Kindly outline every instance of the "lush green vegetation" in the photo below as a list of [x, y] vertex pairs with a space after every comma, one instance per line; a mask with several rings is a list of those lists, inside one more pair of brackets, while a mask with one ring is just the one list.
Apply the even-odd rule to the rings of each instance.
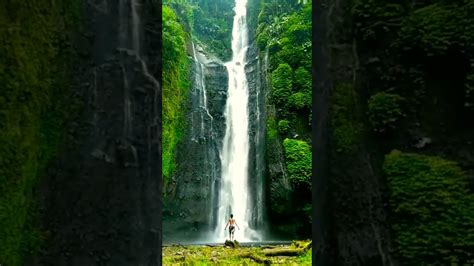
[[384, 92], [378, 92], [369, 98], [368, 103], [368, 111], [369, 119], [371, 123], [373, 129], [378, 132], [382, 132], [390, 130], [396, 128], [396, 124], [403, 115], [401, 108], [401, 101], [404, 99], [398, 95]]
[[80, 2], [72, 0], [57, 2], [41, 0], [37, 1], [1, 1], [0, 6], [0, 37], [0, 83], [2, 87], [0, 91], [0, 265], [22, 265], [25, 257], [40, 250], [43, 234], [39, 227], [37, 204], [34, 189], [50, 160], [55, 154], [60, 144], [65, 121], [71, 111], [70, 93], [68, 85], [69, 73], [73, 52], [70, 45], [67, 32], [73, 32], [80, 15]]
[[185, 105], [187, 98], [187, 94], [191, 85], [190, 80], [191, 61], [186, 54], [186, 46], [191, 40], [213, 53], [222, 60], [230, 60], [231, 52], [230, 48], [233, 11], [233, 1], [210, 1], [192, 0], [188, 1], [178, 0], [168, 0], [163, 2], [163, 94], [163, 112], [162, 153], [162, 169], [165, 182], [174, 174], [175, 166], [176, 146], [183, 136], [185, 127], [184, 120], [184, 115], [186, 111]]
[[[351, 193], [350, 188], [335, 183], [348, 179], [347, 174], [356, 171], [368, 176], [374, 174], [381, 183], [386, 180], [378, 173], [385, 173], [388, 180], [391, 228], [396, 250], [393, 254], [403, 265], [468, 265], [474, 257], [472, 242], [473, 214], [472, 200], [473, 168], [471, 143], [473, 139], [473, 127], [464, 121], [472, 121], [474, 49], [474, 2], [469, 0], [451, 1], [419, 1], [358, 0], [350, 2], [344, 11], [344, 21], [335, 25], [339, 38], [332, 44], [342, 48], [334, 56], [334, 83], [330, 98], [330, 129], [331, 165], [344, 165], [344, 170], [332, 169], [331, 178], [342, 194]], [[409, 153], [393, 152], [387, 155], [387, 151], [402, 148]], [[345, 202], [359, 211], [364, 212], [365, 208]], [[430, 139], [429, 143], [419, 145], [421, 139]], [[391, 134], [375, 134], [384, 131]]]
[[234, 12], [233, 10], [234, 2], [226, 0], [164, 0], [163, 4], [173, 9], [183, 25], [186, 32], [192, 33], [193, 40], [207, 51], [213, 54], [223, 61], [229, 61], [232, 55], [231, 46], [231, 37]]
[[162, 97], [163, 97], [162, 114], [162, 171], [165, 182], [172, 176], [175, 165], [175, 149], [177, 144], [183, 135], [184, 125], [184, 114], [185, 110], [184, 105], [190, 85], [189, 76], [190, 66], [190, 62], [186, 54], [185, 45], [187, 36], [182, 26], [171, 8], [167, 6], [163, 6], [163, 40], [163, 71], [163, 90]]
[[468, 180], [463, 172], [455, 162], [436, 157], [393, 151], [385, 157], [384, 170], [391, 188], [390, 201], [393, 212], [392, 226], [399, 251], [405, 265], [466, 265], [474, 263], [474, 204], [474, 196], [468, 189]]
[[233, 9], [234, 5], [234, 1], [222, 0], [190, 0], [190, 2], [194, 8], [194, 14], [193, 35], [198, 39], [200, 44], [205, 47], [207, 51], [211, 52], [223, 61], [227, 61], [231, 60], [232, 53], [231, 48], [231, 40], [233, 19], [234, 13]]
[[[256, 19], [249, 18], [250, 24], [255, 24], [256, 30], [256, 41], [261, 53], [261, 58], [265, 57], [267, 51], [269, 56], [270, 89], [270, 95], [268, 104], [275, 105], [270, 109], [276, 112], [267, 112], [267, 143], [279, 143], [283, 146], [285, 164], [288, 177], [293, 187], [292, 196], [294, 204], [294, 209], [291, 215], [298, 221], [291, 221], [292, 226], [296, 226], [298, 231], [304, 234], [310, 232], [311, 197], [308, 188], [311, 183], [311, 125], [312, 89], [311, 64], [311, 39], [312, 20], [311, 16], [312, 4], [289, 0], [280, 1], [272, 0], [261, 0], [260, 5], [260, 12]], [[283, 213], [281, 208], [271, 208], [270, 215], [279, 216]], [[267, 156], [273, 156], [277, 154], [270, 150], [276, 147], [267, 147]], [[293, 231], [289, 229], [282, 226], [281, 231]], [[275, 198], [281, 192], [273, 191]]]
[[[406, 2], [394, 3], [383, 1], [360, 0], [355, 2], [353, 9], [355, 37], [358, 41], [359, 52], [363, 54], [370, 54], [370, 60], [365, 68], [372, 84], [377, 84], [378, 88], [366, 88], [370, 94], [391, 89], [391, 93], [398, 94], [411, 102], [414, 109], [427, 101], [435, 95], [425, 95], [429, 92], [437, 94], [445, 90], [436, 87], [446, 87], [441, 78], [440, 68], [432, 65], [436, 61], [443, 61], [450, 66], [444, 73], [445, 79], [458, 80], [450, 85], [457, 87], [464, 79], [468, 82], [459, 85], [459, 89], [451, 91], [453, 95], [460, 93], [469, 97], [463, 97], [464, 105], [469, 105], [470, 100], [469, 93], [470, 83], [467, 77], [472, 71], [472, 62], [474, 58], [474, 4], [470, 1], [422, 1], [416, 4]], [[432, 79], [440, 79], [438, 83]]]
[[302, 67], [309, 72], [311, 71], [311, 65], [312, 37], [311, 33], [312, 25], [312, 6], [311, 2], [306, 4], [298, 4], [297, 1], [281, 1], [269, 0], [263, 2], [263, 6], [258, 18], [257, 37], [257, 43], [262, 50], [268, 48], [272, 56], [271, 62], [274, 69], [280, 64], [289, 64], [294, 69]]
[[[277, 124], [274, 118], [270, 117], [268, 117], [266, 123], [266, 138], [270, 140], [278, 137], [278, 133]], [[286, 129], [288, 129], [287, 127]]]
[[302, 251], [299, 255], [295, 254], [284, 256], [277, 256], [265, 255], [271, 252], [284, 249], [295, 250], [303, 250], [305, 246], [310, 243], [307, 241], [295, 241], [290, 245], [270, 249], [258, 247], [247, 247], [227, 248], [223, 246], [210, 247], [208, 246], [189, 246], [185, 247], [181, 246], [163, 247], [163, 265], [263, 265], [281, 264], [286, 265], [312, 265], [312, 249], [310, 248], [306, 251]]
[[301, 185], [307, 186], [311, 187], [312, 165], [312, 156], [310, 146], [304, 141], [292, 139], [284, 139], [283, 145], [285, 150], [285, 160], [289, 176], [290, 181], [296, 184]]
[[282, 133], [282, 134], [286, 134], [288, 131], [290, 127], [289, 121], [285, 120], [280, 120], [278, 123], [278, 131]]
[[294, 126], [290, 131], [299, 131], [296, 127], [299, 123], [295, 122], [299, 118], [303, 118], [308, 121], [312, 100], [311, 55], [311, 11], [312, 7], [311, 3], [305, 4], [300, 4], [295, 1], [277, 1], [270, 0], [261, 2], [261, 11], [258, 16], [257, 35], [257, 43], [262, 52], [268, 49], [270, 58], [271, 86], [271, 98], [278, 111], [276, 115], [278, 120], [287, 120], [290, 124]]
[[273, 71], [271, 76], [272, 78], [272, 98], [274, 102], [278, 105], [284, 105], [288, 98], [291, 94], [293, 85], [293, 71], [291, 67], [287, 64], [280, 64], [277, 69]]
[[359, 111], [357, 105], [359, 100], [352, 84], [345, 83], [336, 85], [333, 90], [330, 101], [331, 101], [331, 116], [332, 114], [331, 124], [332, 136], [334, 144], [334, 151], [343, 154], [352, 154], [357, 151], [360, 146], [360, 141], [362, 137], [363, 126], [358, 115]]

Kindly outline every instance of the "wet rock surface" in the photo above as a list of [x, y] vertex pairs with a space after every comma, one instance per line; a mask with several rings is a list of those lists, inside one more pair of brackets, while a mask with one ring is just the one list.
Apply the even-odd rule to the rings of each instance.
[[[104, 1], [100, 3], [89, 1], [85, 6], [85, 34], [76, 37], [76, 45], [83, 55], [76, 68], [74, 89], [83, 111], [76, 121], [70, 122], [66, 143], [48, 170], [41, 189], [43, 208], [44, 226], [47, 236], [44, 255], [31, 259], [30, 265], [161, 265], [160, 245], [161, 241], [160, 196], [160, 115], [159, 110], [161, 90], [151, 76], [158, 77], [161, 73], [159, 64], [160, 42], [158, 32], [162, 31], [148, 10], [152, 10], [150, 1], [143, 2], [143, 10], [140, 14], [143, 25], [139, 26], [141, 49], [141, 56], [131, 49], [131, 43], [124, 43], [120, 40], [129, 33], [130, 1]], [[145, 31], [143, 24], [155, 29], [157, 33]], [[144, 71], [144, 62], [149, 72]]]
[[[225, 123], [224, 110], [227, 98], [228, 75], [227, 70], [223, 63], [215, 59], [209, 60], [213, 57], [197, 47], [199, 63], [203, 64], [203, 71], [199, 70], [195, 61], [190, 77], [193, 82], [188, 96], [185, 124], [184, 135], [177, 147], [176, 162], [176, 170], [172, 179], [167, 185], [165, 189], [163, 217], [163, 237], [165, 242], [174, 239], [188, 240], [197, 238], [214, 227], [211, 216], [215, 211], [217, 198], [213, 197], [213, 188], [218, 190], [221, 170], [219, 153], [221, 148], [225, 132]], [[202, 85], [198, 84], [199, 79], [203, 81], [205, 87], [207, 102], [207, 110], [204, 101]]]

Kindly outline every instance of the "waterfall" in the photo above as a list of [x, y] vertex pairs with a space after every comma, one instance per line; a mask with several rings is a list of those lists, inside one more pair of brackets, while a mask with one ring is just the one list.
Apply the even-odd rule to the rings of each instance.
[[259, 234], [250, 227], [253, 215], [252, 210], [253, 208], [251, 198], [249, 194], [249, 171], [248, 167], [249, 163], [249, 152], [250, 148], [249, 139], [249, 112], [248, 108], [249, 96], [249, 91], [245, 68], [248, 45], [248, 33], [246, 17], [246, 8], [247, 0], [236, 0], [236, 4], [234, 8], [235, 14], [233, 22], [232, 37], [232, 61], [226, 63], [229, 78], [228, 89], [228, 96], [224, 114], [226, 121], [226, 127], [221, 156], [222, 171], [221, 180], [221, 185], [218, 200], [217, 223], [215, 235], [217, 241], [221, 241], [227, 238], [229, 233], [224, 230], [227, 221], [232, 213], [241, 230], [236, 229], [235, 234], [235, 238], [241, 241], [259, 240]]
[[[205, 65], [199, 61], [196, 51], [194, 41], [192, 44], [195, 73], [195, 77], [193, 89], [193, 93], [197, 93], [197, 97], [198, 101], [197, 105], [200, 116], [200, 137], [207, 138], [212, 132], [212, 124], [213, 118], [209, 111], [207, 101], [207, 96], [205, 80]], [[210, 120], [210, 128], [208, 129], [205, 128], [205, 121], [208, 117]]]
[[[205, 141], [207, 148], [207, 152], [204, 153], [205, 161], [209, 162], [209, 166], [205, 172], [208, 177], [208, 183], [207, 187], [209, 187], [211, 191], [211, 196], [208, 201], [208, 206], [214, 206], [214, 186], [217, 175], [217, 171], [215, 161], [216, 157], [213, 151], [213, 145], [215, 142], [213, 123], [214, 118], [210, 113], [208, 107], [206, 85], [205, 81], [206, 71], [206, 66], [199, 60], [196, 50], [194, 42], [192, 42], [192, 46], [194, 65], [194, 70], [195, 76], [192, 90], [193, 100], [193, 112], [191, 115], [192, 125], [194, 125], [194, 113], [198, 111], [198, 115], [200, 127], [199, 135], [197, 135], [194, 126], [191, 127], [191, 135], [193, 140], [200, 139], [201, 141]], [[214, 220], [212, 207], [210, 209], [209, 216], [210, 226], [212, 226]]]

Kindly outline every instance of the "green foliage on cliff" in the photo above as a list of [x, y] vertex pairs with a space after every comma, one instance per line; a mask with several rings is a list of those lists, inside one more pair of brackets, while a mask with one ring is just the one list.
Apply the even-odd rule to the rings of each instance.
[[278, 129], [280, 133], [285, 134], [289, 132], [287, 131], [291, 128], [290, 127], [289, 121], [285, 120], [280, 120], [278, 123]]
[[288, 171], [290, 181], [295, 184], [300, 185], [307, 185], [311, 186], [312, 166], [312, 155], [310, 146], [306, 142], [298, 140], [292, 139], [284, 139], [283, 145], [285, 150], [285, 160]]
[[[312, 20], [311, 16], [312, 4], [310, 3], [304, 4], [293, 1], [272, 1], [262, 1], [262, 9], [258, 18], [259, 23], [257, 27], [257, 43], [260, 49], [268, 49], [270, 54], [270, 65], [272, 88], [271, 94], [275, 105], [281, 111], [277, 113], [277, 116], [287, 119], [292, 119], [287, 116], [299, 111], [307, 111], [311, 109], [312, 101], [312, 78], [310, 73], [311, 67], [311, 36]], [[299, 116], [304, 115], [300, 112]]]
[[400, 104], [403, 99], [400, 95], [383, 92], [378, 92], [370, 97], [368, 101], [368, 113], [370, 122], [374, 131], [383, 132], [391, 129], [395, 129], [397, 123], [403, 115], [403, 113]]
[[[274, 226], [284, 233], [306, 235], [310, 234], [310, 225], [311, 195], [308, 189], [311, 179], [311, 151], [310, 140], [311, 124], [310, 120], [312, 101], [311, 53], [312, 37], [312, 5], [311, 1], [279, 0], [260, 0], [260, 12], [257, 19], [251, 18], [251, 22], [257, 21], [256, 42], [259, 49], [268, 53], [269, 62], [270, 84], [269, 99], [267, 109], [275, 110], [267, 114], [267, 120], [271, 120], [271, 124], [267, 122], [267, 143], [272, 143], [273, 146], [267, 146], [267, 156], [275, 156], [277, 150], [284, 150], [284, 158], [272, 158], [267, 160], [273, 162], [281, 160], [286, 167], [282, 176], [270, 176], [271, 183], [276, 186], [281, 186], [283, 176], [288, 176], [294, 185], [289, 192], [283, 187], [270, 190], [270, 198], [274, 200], [279, 198], [294, 202], [290, 210], [281, 210], [287, 207], [283, 201], [280, 205], [285, 207], [272, 206], [269, 212], [271, 217], [279, 217], [283, 215], [289, 218], [279, 219], [279, 224]], [[275, 136], [279, 132], [283, 137], [290, 133], [294, 139], [287, 139], [282, 144], [281, 140], [275, 141]], [[262, 52], [260, 58], [266, 58]], [[273, 205], [278, 205], [274, 201]]]
[[194, 18], [193, 35], [199, 39], [202, 46], [206, 48], [206, 51], [210, 51], [223, 61], [227, 61], [231, 59], [232, 54], [231, 47], [231, 38], [234, 13], [233, 9], [234, 5], [234, 1], [212, 0], [190, 0], [194, 7]]
[[[385, 1], [363, 0], [354, 1], [353, 12], [355, 37], [358, 41], [359, 52], [369, 55], [374, 61], [364, 69], [365, 75], [370, 77], [372, 85], [375, 81], [380, 90], [395, 88], [395, 92], [408, 100], [417, 101], [411, 109], [421, 108], [424, 100], [430, 98], [441, 97], [435, 90], [449, 90], [455, 94], [457, 89], [452, 88], [458, 86], [456, 80], [464, 80], [472, 72], [474, 56], [474, 3], [470, 1], [446, 1], [442, 0], [430, 1], [421, 1], [417, 3], [405, 2], [390, 3]], [[465, 99], [464, 105], [469, 109], [470, 103], [469, 90], [467, 86], [462, 89], [467, 97], [459, 96]], [[439, 68], [433, 64], [446, 66], [442, 74], [434, 71]], [[426, 88], [426, 82], [431, 82], [442, 88]], [[422, 95], [428, 90], [435, 93], [423, 99]], [[370, 94], [378, 92], [371, 89]], [[460, 75], [455, 77], [451, 72]], [[445, 101], [448, 99], [439, 99]]]
[[349, 154], [357, 151], [357, 149], [360, 145], [363, 129], [363, 125], [357, 116], [358, 112], [357, 108], [358, 98], [353, 85], [349, 84], [339, 84], [334, 87], [330, 100], [331, 104], [330, 113], [332, 117], [330, 127], [332, 131], [331, 135], [335, 146], [334, 151], [345, 154]]
[[178, 22], [182, 24], [185, 32], [191, 33], [196, 42], [208, 52], [213, 54], [223, 61], [229, 61], [232, 55], [231, 46], [231, 39], [234, 11], [233, 12], [234, 1], [220, 0], [164, 0], [163, 5], [170, 7], [175, 13], [178, 18]]
[[296, 110], [310, 110], [312, 105], [312, 96], [311, 91], [304, 91], [300, 92], [297, 92], [292, 94], [288, 99], [288, 106]]
[[279, 105], [283, 105], [291, 93], [293, 82], [293, 71], [291, 67], [287, 64], [280, 64], [277, 69], [273, 71], [271, 76], [272, 78], [272, 92], [274, 102]]
[[274, 118], [268, 117], [266, 121], [266, 136], [267, 140], [271, 140], [277, 137], [278, 135], [277, 124]]
[[299, 91], [306, 91], [311, 92], [312, 90], [312, 80], [311, 73], [303, 67], [300, 67], [295, 71], [294, 82], [295, 85]]
[[257, 43], [261, 49], [269, 48], [272, 56], [272, 66], [277, 66], [284, 63], [289, 64], [294, 70], [301, 66], [308, 70], [311, 70], [312, 35], [311, 31], [312, 27], [312, 4], [308, 3], [304, 5], [296, 3], [296, 1], [264, 1], [263, 9], [259, 15], [259, 24], [257, 30]]
[[464, 173], [456, 163], [437, 157], [393, 151], [386, 156], [383, 169], [388, 179], [390, 190], [390, 202], [393, 213], [392, 228], [395, 234], [395, 239], [403, 265], [466, 265], [474, 263], [474, 211], [474, 195], [468, 189], [468, 181]]
[[65, 121], [70, 114], [70, 91], [68, 85], [71, 63], [74, 53], [70, 46], [68, 34], [75, 30], [81, 13], [81, 2], [72, 0], [56, 2], [43, 0], [27, 1], [0, 1], [0, 83], [2, 87], [0, 91], [0, 264], [12, 266], [24, 264], [24, 258], [40, 250], [43, 238], [38, 219], [37, 200], [34, 190], [49, 161], [55, 154], [60, 144]]
[[187, 98], [186, 96], [190, 86], [189, 77], [189, 69], [190, 63], [187, 57], [185, 49], [186, 34], [182, 26], [178, 21], [176, 16], [171, 8], [163, 5], [163, 40], [163, 90], [162, 95], [163, 101], [162, 108], [162, 169], [163, 177], [165, 181], [172, 175], [175, 166], [175, 149], [183, 134], [184, 112], [185, 112], [184, 103]]
[[[351, 155], [347, 160], [335, 151], [329, 161], [336, 166], [342, 162], [347, 166], [347, 171], [334, 171], [335, 189], [342, 189], [341, 193], [351, 193], [350, 189], [336, 183], [347, 178], [347, 173], [355, 171], [374, 172], [377, 178], [366, 191], [377, 189], [378, 184], [383, 184], [386, 180], [377, 174], [383, 169], [387, 175], [389, 188], [392, 211], [389, 221], [392, 228], [391, 235], [400, 258], [400, 265], [468, 265], [467, 258], [472, 258], [472, 230], [474, 223], [472, 219], [472, 191], [468, 191], [465, 175], [472, 179], [471, 170], [463, 173], [455, 163], [427, 155], [394, 152], [384, 158], [387, 150], [399, 148], [414, 149], [427, 154], [441, 156], [454, 160], [467, 169], [473, 168], [472, 153], [466, 144], [473, 140], [472, 127], [463, 122], [472, 120], [470, 82], [470, 76], [473, 72], [474, 63], [474, 2], [469, 0], [451, 1], [440, 0], [428, 1], [415, 1], [358, 0], [349, 2], [342, 21], [335, 24], [338, 40], [332, 43], [344, 48], [334, 58], [335, 65], [352, 65], [354, 72], [336, 67], [335, 82], [350, 82], [354, 84], [351, 89], [337, 85], [333, 88], [330, 105], [332, 149]], [[363, 132], [388, 130], [395, 127], [394, 134], [385, 134], [384, 138], [374, 137], [368, 138]], [[421, 135], [436, 141], [421, 148], [413, 145], [413, 139], [419, 139]], [[364, 166], [357, 162], [357, 157], [368, 151], [371, 162]], [[364, 208], [357, 202], [344, 207]], [[357, 95], [361, 100], [353, 100], [350, 95]], [[355, 118], [353, 114], [366, 114]]]
[[474, 3], [471, 1], [454, 1], [450, 2], [444, 1], [435, 1], [436, 3], [421, 8], [414, 11], [402, 22], [400, 30], [400, 43], [407, 49], [415, 49], [429, 55], [437, 55], [450, 52], [449, 50], [455, 48], [464, 53], [468, 53], [473, 57], [474, 39]]

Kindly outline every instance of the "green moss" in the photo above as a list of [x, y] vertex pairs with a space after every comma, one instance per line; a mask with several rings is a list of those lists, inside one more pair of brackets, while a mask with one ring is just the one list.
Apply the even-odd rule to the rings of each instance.
[[271, 76], [272, 80], [272, 98], [277, 105], [283, 105], [288, 99], [291, 94], [293, 83], [293, 71], [291, 67], [287, 64], [280, 64], [276, 70], [272, 72]]
[[223, 61], [231, 60], [232, 53], [231, 48], [231, 39], [234, 11], [233, 12], [234, 1], [218, 1], [196, 0], [189, 1], [173, 0], [164, 0], [163, 5], [171, 8], [177, 16], [177, 21], [184, 27], [184, 31], [192, 34], [196, 42], [208, 52], [211, 53]]
[[307, 110], [311, 109], [312, 103], [312, 96], [311, 91], [306, 91], [302, 92], [297, 92], [292, 94], [288, 99], [288, 106], [293, 109], [298, 110]]
[[296, 87], [298, 91], [303, 91], [307, 92], [312, 91], [312, 78], [310, 73], [303, 67], [299, 67], [295, 72], [294, 82]]
[[390, 188], [390, 201], [392, 212], [392, 227], [403, 265], [465, 265], [474, 263], [474, 195], [468, 189], [468, 180], [458, 165], [454, 162], [437, 157], [393, 151], [386, 156], [383, 168], [388, 180]]
[[422, 52], [427, 55], [436, 55], [447, 54], [450, 49], [461, 49], [465, 51], [473, 48], [474, 34], [473, 28], [474, 20], [472, 13], [474, 10], [474, 3], [471, 1], [453, 1], [442, 3], [434, 3], [419, 9], [413, 12], [403, 21], [400, 31], [400, 45], [406, 47], [406, 49], [415, 49]]
[[271, 143], [270, 141], [275, 139], [278, 135], [277, 124], [274, 117], [269, 117], [271, 116], [267, 117], [266, 126], [266, 130], [267, 142]]
[[312, 262], [312, 250], [310, 250], [306, 252], [305, 251], [304, 255], [300, 256], [297, 261], [298, 263], [298, 265], [313, 265]]
[[[274, 264], [293, 265], [312, 265], [311, 249], [300, 256], [264, 256], [264, 249], [259, 247], [249, 247], [227, 248], [220, 246], [211, 247], [203, 246], [189, 246], [185, 247], [163, 247], [163, 265], [263, 265], [262, 261], [266, 261], [272, 265]], [[297, 244], [299, 244], [298, 248], [302, 248], [308, 244], [308, 241], [298, 241]], [[290, 247], [295, 248], [295, 242]]]
[[397, 123], [403, 115], [401, 107], [401, 103], [404, 99], [396, 94], [392, 94], [384, 92], [378, 92], [370, 97], [368, 101], [368, 113], [370, 122], [374, 131], [381, 132], [390, 130], [395, 129]]
[[278, 123], [278, 129], [280, 133], [285, 134], [287, 133], [290, 128], [290, 125], [288, 120], [280, 120]]
[[332, 117], [331, 122], [332, 140], [334, 143], [334, 147], [335, 151], [345, 154], [349, 154], [356, 151], [360, 145], [362, 137], [363, 125], [358, 118], [357, 113], [356, 105], [358, 98], [353, 86], [350, 84], [340, 84], [335, 86], [331, 96], [331, 111]]
[[312, 166], [312, 155], [310, 146], [305, 142], [300, 140], [290, 139], [286, 138], [283, 143], [285, 154], [285, 161], [287, 168], [289, 176], [289, 180], [295, 184], [305, 184], [311, 186]]
[[0, 105], [0, 258], [0, 265], [22, 265], [26, 256], [38, 252], [41, 248], [43, 238], [38, 219], [38, 202], [34, 190], [48, 163], [55, 154], [61, 141], [65, 120], [72, 115], [70, 91], [68, 87], [71, 63], [74, 58], [74, 50], [70, 47], [68, 34], [78, 29], [80, 17], [81, 3], [73, 0], [58, 2], [40, 0], [34, 1], [1, 1], [0, 6], [0, 42], [2, 46], [0, 50]]
[[[260, 0], [261, 7], [256, 30], [256, 41], [259, 48], [264, 49], [269, 61], [267, 73], [271, 73], [270, 79], [270, 100], [267, 106], [267, 126], [266, 153], [267, 161], [272, 163], [282, 163], [286, 166], [284, 176], [291, 176], [292, 184], [291, 189], [276, 188], [269, 192], [272, 200], [272, 214], [277, 216], [282, 213], [286, 213], [289, 218], [284, 219], [280, 224], [275, 224], [275, 229], [284, 234], [294, 235], [310, 233], [307, 211], [311, 200], [307, 185], [311, 177], [311, 154], [309, 145], [301, 145], [293, 147], [292, 142], [287, 142], [287, 146], [280, 140], [278, 132], [285, 136], [291, 130], [291, 134], [297, 134], [302, 140], [309, 139], [311, 128], [310, 118], [312, 101], [311, 89], [312, 77], [308, 70], [311, 69], [311, 51], [312, 5], [310, 1], [305, 4], [298, 1], [282, 0], [284, 1]], [[269, 176], [272, 185], [276, 185], [281, 177], [277, 172], [275, 176]], [[287, 202], [291, 198], [294, 203], [291, 210], [278, 202]], [[281, 150], [285, 151], [285, 156], [281, 157]], [[303, 154], [298, 153], [298, 147]]]
[[191, 61], [186, 55], [185, 46], [186, 34], [182, 26], [178, 21], [176, 16], [173, 11], [168, 6], [163, 6], [163, 94], [162, 115], [163, 119], [162, 124], [162, 169], [163, 177], [165, 182], [171, 177], [175, 169], [175, 152], [176, 146], [181, 139], [184, 133], [184, 116], [185, 110], [184, 106], [190, 86], [189, 71], [191, 65]]

